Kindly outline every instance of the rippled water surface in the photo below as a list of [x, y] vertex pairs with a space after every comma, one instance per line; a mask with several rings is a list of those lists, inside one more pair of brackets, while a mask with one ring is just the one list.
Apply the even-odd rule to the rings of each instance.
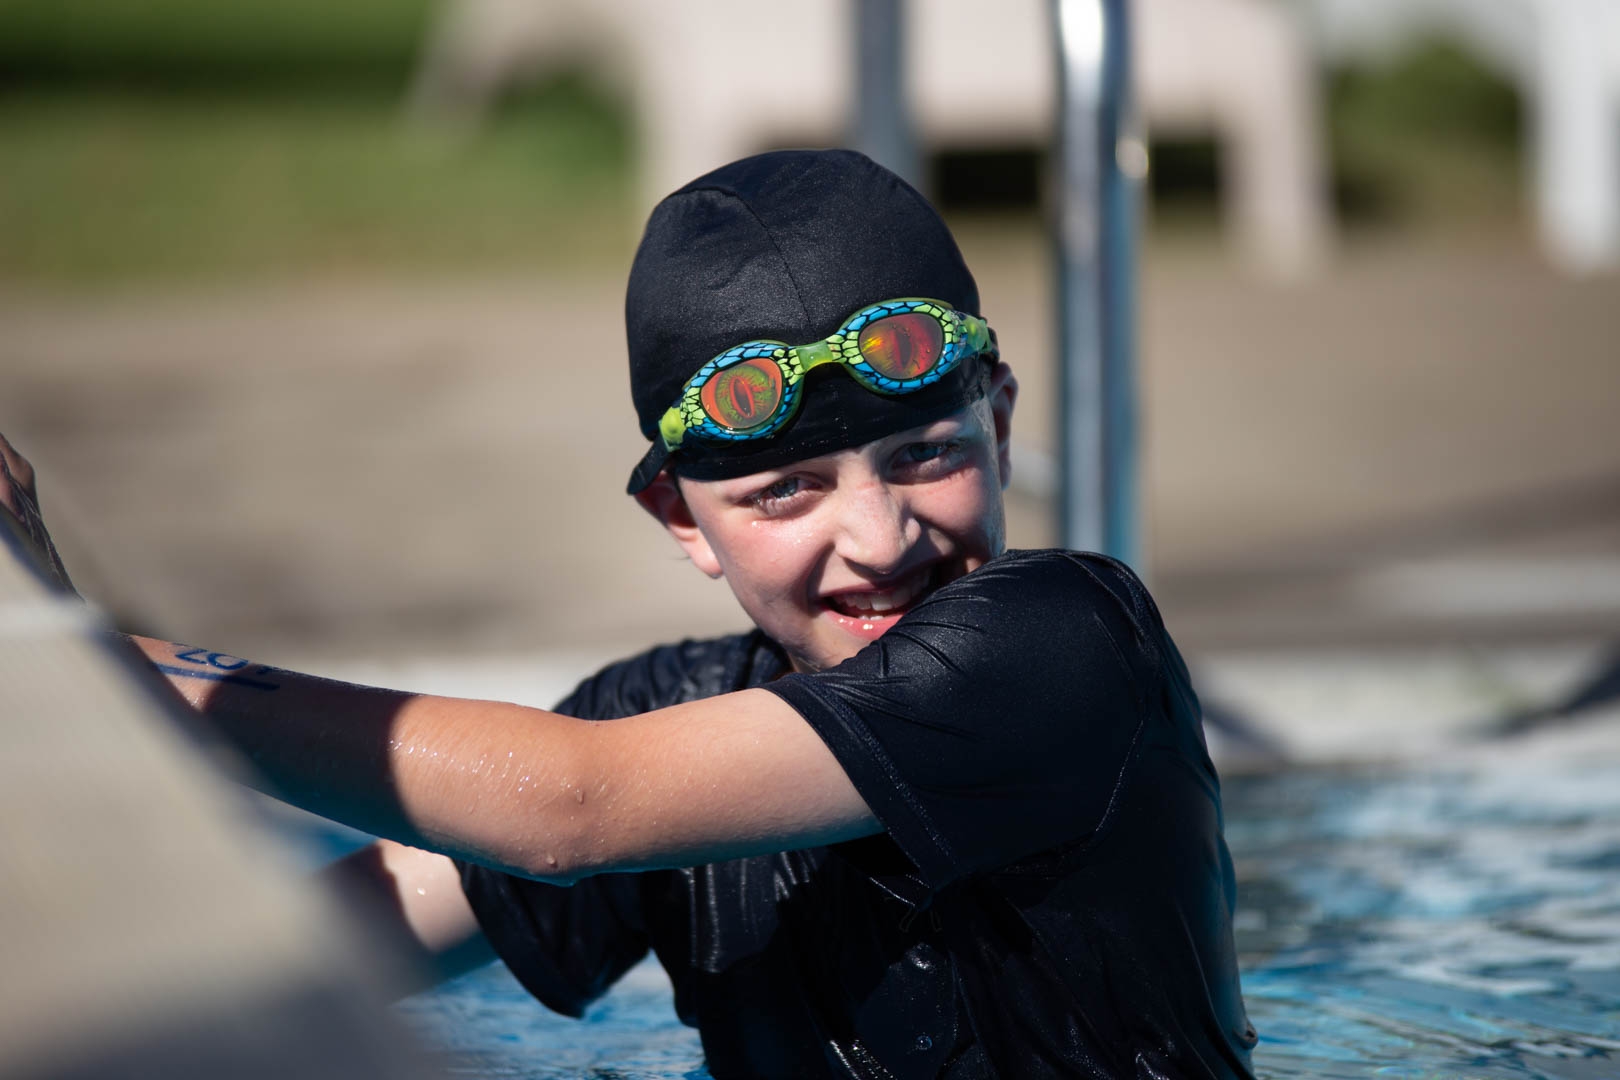
[[[1620, 749], [1589, 733], [1584, 746], [1553, 755], [1528, 746], [1503, 745], [1453, 758], [1444, 766], [1294, 772], [1226, 780], [1227, 831], [1240, 879], [1239, 941], [1249, 1013], [1263, 1038], [1254, 1060], [1261, 1077], [1546, 1078], [1577, 1080], [1620, 1078]], [[399, 1006], [455, 1076], [704, 1078], [696, 1035], [675, 1022], [662, 972], [644, 963], [580, 1023], [546, 1013], [498, 965]]]
[[1293, 773], [1228, 781], [1228, 836], [1241, 878], [1237, 937], [1250, 1016], [1262, 1035], [1256, 1070], [1268, 1077], [1620, 1078], [1620, 765], [1610, 752], [1549, 760], [1501, 746], [1452, 768], [1370, 770], [1344, 774]]
[[669, 984], [660, 967], [650, 960], [635, 968], [579, 1022], [553, 1014], [534, 1001], [499, 963], [397, 1006], [429, 1045], [441, 1048], [441, 1071], [451, 1076], [489, 1078], [628, 1080], [708, 1079], [697, 1034], [675, 1019]]

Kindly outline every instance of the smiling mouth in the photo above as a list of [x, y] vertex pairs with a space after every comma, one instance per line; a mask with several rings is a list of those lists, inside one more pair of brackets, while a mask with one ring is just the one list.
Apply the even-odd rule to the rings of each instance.
[[941, 565], [936, 563], [919, 570], [883, 589], [844, 592], [824, 597], [823, 602], [832, 613], [851, 619], [871, 622], [895, 620], [932, 594], [948, 578]]

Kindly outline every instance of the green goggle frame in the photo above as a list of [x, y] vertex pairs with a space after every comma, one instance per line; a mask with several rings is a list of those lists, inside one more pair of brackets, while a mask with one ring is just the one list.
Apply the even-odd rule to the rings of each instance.
[[998, 355], [993, 333], [985, 320], [929, 299], [908, 298], [882, 302], [862, 308], [829, 337], [808, 345], [792, 346], [777, 341], [757, 340], [733, 347], [706, 363], [686, 384], [678, 402], [662, 416], [658, 427], [665, 449], [673, 452], [690, 436], [717, 443], [767, 438], [793, 419], [802, 401], [804, 376], [819, 365], [840, 364], [863, 388], [891, 396], [911, 393], [938, 382], [970, 356]]

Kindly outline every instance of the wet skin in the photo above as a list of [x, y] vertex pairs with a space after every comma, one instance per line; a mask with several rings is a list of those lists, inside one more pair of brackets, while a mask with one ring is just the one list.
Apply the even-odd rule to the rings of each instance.
[[984, 400], [949, 417], [860, 446], [740, 478], [701, 482], [663, 475], [637, 499], [666, 526], [696, 566], [711, 577], [724, 577], [750, 619], [784, 648], [797, 671], [813, 671], [838, 664], [887, 631], [902, 615], [940, 586], [979, 567], [1004, 549], [1003, 491], [1008, 475], [1008, 439], [1017, 386], [1008, 367], [1001, 363]]

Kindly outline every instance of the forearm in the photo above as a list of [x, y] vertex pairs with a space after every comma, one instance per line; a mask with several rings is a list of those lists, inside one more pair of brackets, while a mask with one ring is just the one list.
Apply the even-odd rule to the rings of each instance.
[[381, 837], [538, 877], [567, 877], [577, 839], [576, 755], [571, 750], [583, 722], [519, 706], [431, 697], [335, 682], [163, 641], [136, 637], [131, 640], [218, 735], [238, 749], [258, 771], [251, 781], [279, 799]]
[[380, 841], [330, 865], [322, 875], [329, 884], [352, 899], [366, 918], [366, 928], [383, 940], [387, 954], [405, 958], [408, 980], [394, 988], [401, 996], [414, 993], [494, 960], [494, 952], [482, 933], [464, 893], [457, 868], [447, 857], [388, 841]]

